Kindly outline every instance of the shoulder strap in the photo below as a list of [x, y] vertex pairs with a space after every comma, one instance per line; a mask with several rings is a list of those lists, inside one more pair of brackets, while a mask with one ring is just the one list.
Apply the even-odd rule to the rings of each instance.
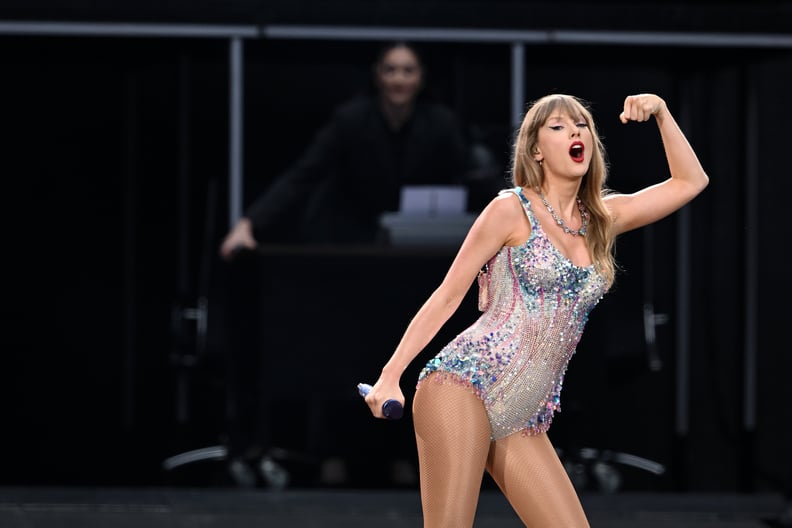
[[499, 192], [504, 193], [510, 192], [517, 195], [530, 222], [532, 229], [532, 233], [537, 228], [537, 222], [532, 209], [530, 200], [523, 194], [521, 187], [515, 187], [513, 188], [505, 189]]

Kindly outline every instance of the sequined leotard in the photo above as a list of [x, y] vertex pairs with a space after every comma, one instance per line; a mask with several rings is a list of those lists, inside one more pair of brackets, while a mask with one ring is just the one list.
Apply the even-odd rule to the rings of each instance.
[[431, 373], [437, 373], [429, 379], [441, 382], [455, 381], [471, 387], [484, 403], [491, 427], [491, 439], [496, 440], [519, 430], [533, 435], [547, 431], [555, 412], [560, 410], [560, 395], [565, 371], [578, 343], [589, 314], [607, 290], [606, 282], [591, 265], [586, 267], [575, 266], [554, 247], [535, 218], [530, 202], [523, 194], [520, 187], [501, 192], [514, 192], [519, 198], [532, 227], [530, 237], [524, 244], [517, 246], [504, 246], [489, 263], [491, 301], [488, 308], [477, 321], [457, 336], [426, 364], [419, 376], [418, 387]]

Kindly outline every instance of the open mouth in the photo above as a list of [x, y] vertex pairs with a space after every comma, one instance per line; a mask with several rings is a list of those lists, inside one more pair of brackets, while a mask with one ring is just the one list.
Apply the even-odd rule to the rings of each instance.
[[584, 159], [584, 147], [582, 142], [574, 142], [571, 146], [569, 150], [570, 157], [576, 162], [582, 162]]

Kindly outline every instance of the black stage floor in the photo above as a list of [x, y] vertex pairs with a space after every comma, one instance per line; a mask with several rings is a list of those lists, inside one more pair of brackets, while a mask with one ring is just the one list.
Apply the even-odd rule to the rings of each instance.
[[[417, 528], [421, 526], [418, 490], [285, 490], [281, 491], [227, 488], [74, 488], [0, 487], [0, 528], [332, 528]], [[667, 494], [623, 493], [603, 495], [595, 493], [581, 495], [593, 528], [764, 528], [774, 525], [764, 519], [777, 519], [784, 506], [783, 497], [772, 494]], [[484, 490], [480, 500], [475, 528], [506, 528], [523, 526], [497, 490]]]

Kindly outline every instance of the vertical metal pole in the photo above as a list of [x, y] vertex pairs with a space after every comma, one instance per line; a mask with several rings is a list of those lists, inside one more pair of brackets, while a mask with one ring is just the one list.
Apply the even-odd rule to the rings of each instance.
[[[690, 237], [691, 224], [689, 206], [684, 206], [677, 214], [677, 276], [676, 329], [676, 433], [680, 436], [687, 436], [689, 429], [690, 373]], [[689, 91], [683, 91], [681, 100], [680, 121], [680, 126], [688, 136], [692, 128], [691, 123], [691, 104]]]
[[135, 424], [136, 407], [137, 339], [138, 330], [137, 323], [137, 315], [138, 301], [136, 284], [137, 274], [136, 261], [137, 257], [136, 230], [138, 199], [137, 179], [138, 173], [138, 106], [139, 98], [136, 73], [128, 73], [125, 80], [126, 84], [124, 125], [125, 137], [125, 187], [123, 207], [124, 215], [123, 255], [122, 266], [124, 310], [124, 327], [123, 344], [124, 350], [123, 371], [124, 375], [123, 390], [123, 427], [130, 430]]
[[756, 84], [750, 70], [745, 74], [745, 128], [746, 132], [745, 147], [745, 220], [744, 283], [744, 322], [742, 408], [742, 429], [739, 459], [739, 480], [740, 490], [746, 492], [754, 491], [755, 457], [754, 437], [757, 420], [756, 408], [757, 404], [757, 322], [758, 304], [757, 300], [758, 266], [758, 160], [758, 108]]
[[186, 349], [185, 338], [187, 332], [185, 312], [190, 294], [191, 275], [190, 271], [191, 255], [191, 199], [192, 193], [190, 167], [190, 84], [189, 80], [190, 72], [189, 56], [181, 55], [179, 62], [179, 98], [178, 121], [179, 125], [178, 198], [178, 248], [178, 294], [172, 314], [175, 343], [172, 360], [176, 366], [176, 419], [179, 424], [187, 424], [190, 417], [189, 377], [187, 371], [190, 367], [185, 363], [192, 354]]
[[523, 116], [525, 100], [525, 44], [520, 42], [514, 42], [511, 47], [511, 107], [512, 125], [515, 130], [519, 127]]
[[689, 293], [690, 283], [689, 229], [690, 225], [689, 213], [686, 207], [678, 212], [677, 239], [677, 301], [676, 312], [677, 316], [676, 353], [676, 433], [680, 436], [687, 436], [689, 431], [690, 371], [690, 345], [689, 340], [690, 326], [689, 322], [690, 314], [690, 297]]
[[229, 59], [230, 66], [229, 77], [229, 214], [230, 226], [234, 225], [242, 216], [243, 191], [243, 116], [242, 112], [243, 106], [243, 40], [239, 37], [235, 37], [230, 40]]
[[179, 104], [177, 117], [179, 134], [178, 139], [178, 259], [179, 268], [178, 285], [179, 302], [183, 302], [190, 291], [190, 267], [191, 257], [190, 236], [191, 198], [192, 194], [190, 172], [190, 84], [189, 80], [190, 70], [189, 57], [183, 54], [179, 59]]
[[746, 187], [746, 232], [744, 237], [745, 243], [744, 281], [745, 289], [743, 293], [745, 300], [744, 354], [743, 423], [746, 432], [753, 432], [756, 425], [757, 315], [758, 306], [757, 299], [757, 280], [758, 268], [757, 264], [758, 226], [758, 183], [759, 177], [757, 168], [758, 152], [757, 138], [758, 134], [756, 90], [753, 75], [747, 75], [746, 126], [746, 143], [745, 148], [746, 156], [745, 177]]
[[650, 224], [642, 229], [643, 241], [643, 311], [644, 337], [646, 349], [647, 366], [652, 371], [660, 371], [663, 366], [663, 362], [658, 351], [656, 332], [656, 327], [666, 321], [666, 314], [655, 314], [655, 284], [654, 269], [655, 247], [654, 226]]

